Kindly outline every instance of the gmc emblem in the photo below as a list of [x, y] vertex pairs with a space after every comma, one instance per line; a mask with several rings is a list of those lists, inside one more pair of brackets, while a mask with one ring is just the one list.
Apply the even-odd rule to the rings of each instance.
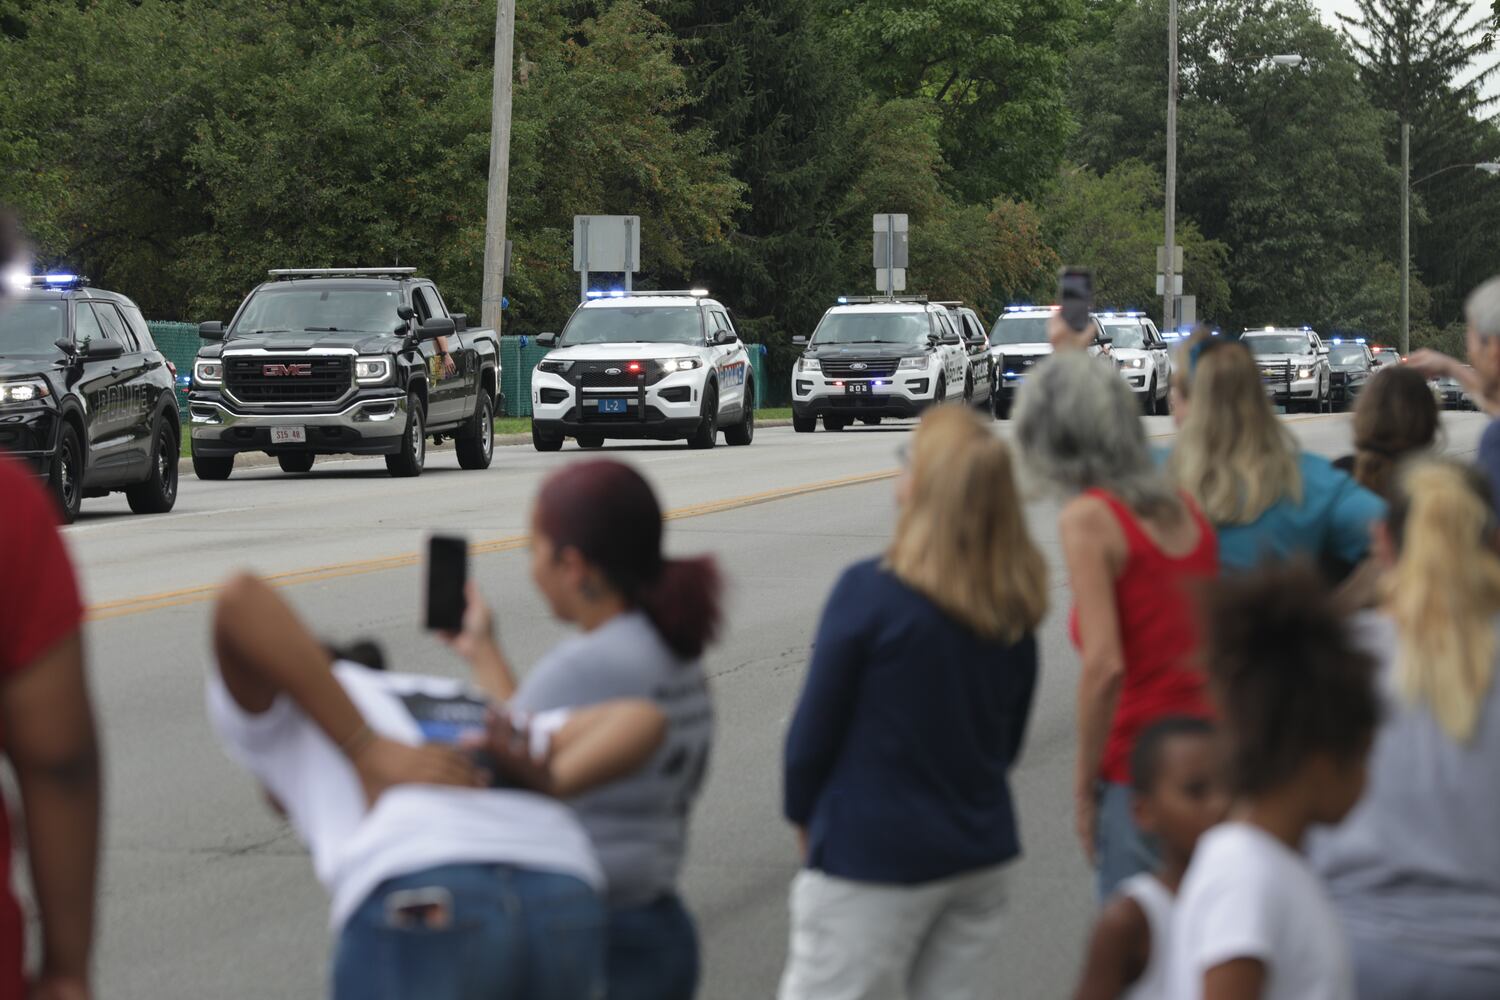
[[267, 377], [302, 376], [309, 376], [313, 374], [311, 363], [296, 363], [292, 364], [263, 364], [263, 375]]

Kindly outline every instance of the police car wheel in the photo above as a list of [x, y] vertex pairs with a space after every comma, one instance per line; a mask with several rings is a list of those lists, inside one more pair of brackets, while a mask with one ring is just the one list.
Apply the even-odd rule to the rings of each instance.
[[1156, 410], [1157, 385], [1154, 374], [1143, 398], [1143, 407], [1145, 415], [1150, 415], [1154, 414]]
[[533, 445], [537, 452], [556, 452], [561, 450], [564, 442], [564, 436], [549, 434], [540, 430], [533, 423], [532, 430]]
[[66, 524], [73, 523], [81, 507], [82, 491], [82, 454], [77, 433], [71, 424], [63, 423], [58, 450], [52, 464], [49, 486], [57, 503], [61, 521]]
[[801, 417], [794, 414], [792, 420], [794, 433], [814, 433], [817, 426], [817, 418], [812, 416], [805, 417]]
[[576, 438], [578, 446], [584, 449], [595, 449], [602, 448], [604, 443], [604, 439], [602, 435], [581, 435]]
[[829, 415], [823, 416], [823, 424], [825, 431], [834, 432], [842, 431], [847, 427], [847, 422], [844, 418], [840, 418]]
[[748, 446], [753, 442], [755, 426], [754, 391], [753, 382], [746, 382], [742, 421], [738, 424], [725, 429], [725, 442], [731, 446]]
[[305, 473], [311, 470], [315, 460], [315, 456], [311, 452], [305, 453], [282, 453], [277, 456], [278, 463], [283, 472], [290, 473]]
[[708, 385], [703, 394], [703, 408], [699, 426], [688, 440], [689, 447], [695, 449], [710, 449], [716, 446], [718, 433], [718, 405], [719, 399], [717, 385]]
[[168, 513], [175, 505], [178, 483], [179, 441], [175, 427], [165, 419], [158, 422], [154, 435], [150, 475], [146, 480], [128, 487], [126, 491], [127, 500], [132, 512], [141, 514]]
[[881, 424], [882, 418], [878, 416], [870, 417], [861, 418], [861, 423], [867, 426], [877, 426]]

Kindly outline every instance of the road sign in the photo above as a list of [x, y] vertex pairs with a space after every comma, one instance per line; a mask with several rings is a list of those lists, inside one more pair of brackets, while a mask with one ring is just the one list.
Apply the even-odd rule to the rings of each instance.
[[[1173, 272], [1180, 275], [1184, 269], [1183, 247], [1178, 243], [1174, 248], [1173, 257], [1174, 261]], [[1158, 246], [1156, 250], [1156, 268], [1158, 273], [1164, 273], [1166, 269], [1166, 246]]]
[[581, 300], [586, 297], [590, 272], [620, 273], [624, 275], [626, 289], [631, 287], [633, 274], [639, 270], [640, 252], [640, 216], [574, 216], [574, 269], [581, 274]]
[[[1174, 290], [1176, 295], [1181, 295], [1184, 287], [1182, 273], [1174, 273]], [[1159, 272], [1156, 276], [1156, 294], [1160, 296], [1164, 295], [1165, 276]]]
[[1190, 327], [1195, 326], [1197, 321], [1196, 310], [1196, 296], [1180, 296], [1177, 300], [1177, 304], [1174, 313], [1177, 323], [1182, 327]]
[[[906, 268], [900, 268], [888, 269], [884, 268], [877, 268], [875, 272], [876, 278], [876, 291], [893, 294], [906, 289]], [[894, 283], [889, 277], [894, 274]]]
[[909, 266], [909, 227], [907, 214], [877, 214], [873, 216], [873, 235], [872, 267], [879, 269], [890, 267], [903, 269]]

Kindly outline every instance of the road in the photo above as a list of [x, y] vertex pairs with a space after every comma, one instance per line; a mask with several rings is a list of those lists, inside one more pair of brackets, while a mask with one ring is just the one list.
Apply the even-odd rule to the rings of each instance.
[[[530, 663], [564, 634], [530, 589], [524, 543], [529, 501], [546, 472], [586, 456], [574, 449], [548, 456], [518, 447], [501, 449], [487, 473], [460, 472], [451, 453], [430, 455], [428, 471], [418, 480], [390, 480], [378, 461], [323, 462], [309, 476], [289, 477], [273, 468], [242, 472], [226, 483], [199, 483], [186, 475], [175, 513], [158, 517], [130, 517], [121, 498], [89, 501], [67, 537], [94, 613], [89, 635], [95, 696], [104, 731], [109, 789], [102, 933], [98, 961], [100, 995], [120, 1000], [306, 998], [321, 995], [327, 954], [326, 901], [297, 842], [213, 743], [204, 718], [202, 688], [212, 585], [241, 566], [275, 576], [299, 610], [330, 638], [376, 637], [398, 669], [457, 675], [462, 665], [418, 630], [419, 570], [416, 555], [427, 531], [461, 532], [477, 543], [472, 572], [498, 609], [503, 640], [518, 663]], [[704, 935], [706, 999], [772, 996], [785, 951], [787, 887], [796, 867], [791, 835], [779, 818], [779, 751], [821, 603], [842, 566], [881, 549], [893, 523], [892, 478], [909, 424], [810, 436], [764, 428], [751, 448], [692, 452], [679, 446], [611, 447], [605, 454], [639, 465], [674, 513], [668, 536], [674, 552], [716, 554], [731, 579], [728, 635], [708, 658], [720, 724], [712, 772], [695, 820], [684, 890]], [[1043, 628], [1043, 674], [1024, 759], [1014, 777], [1026, 853], [1014, 869], [1013, 922], [999, 947], [1007, 970], [996, 996], [1043, 999], [1063, 995], [1075, 970], [1092, 909], [1090, 878], [1071, 835], [1072, 692], [1078, 666], [1062, 632], [1067, 600], [1056, 546], [1055, 503], [1034, 498], [1027, 515], [1053, 566], [1053, 608]], [[1303, 417], [1289, 421], [1306, 447], [1331, 455], [1348, 450], [1347, 417]], [[1483, 422], [1473, 415], [1450, 415], [1445, 422], [1448, 449], [1472, 454]], [[1152, 436], [1169, 438], [1169, 420], [1150, 418]]]

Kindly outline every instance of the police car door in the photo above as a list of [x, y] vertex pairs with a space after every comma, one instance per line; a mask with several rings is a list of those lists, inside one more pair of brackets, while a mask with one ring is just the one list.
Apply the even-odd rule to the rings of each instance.
[[139, 355], [132, 359], [129, 345], [115, 329], [118, 320], [106, 313], [101, 317], [89, 301], [75, 300], [75, 343], [81, 348], [86, 344], [95, 349], [107, 343], [119, 345], [121, 357], [113, 358], [84, 356], [78, 391], [86, 406], [88, 452], [86, 484], [104, 485], [128, 478], [137, 472], [136, 459], [131, 450], [133, 420], [130, 414], [131, 380], [140, 371]]
[[1144, 341], [1151, 356], [1154, 369], [1158, 374], [1161, 390], [1165, 390], [1171, 374], [1171, 363], [1170, 352], [1165, 341], [1150, 319], [1142, 318], [1141, 323], [1144, 335]]
[[962, 338], [954, 324], [951, 316], [946, 309], [940, 309], [937, 314], [939, 326], [940, 348], [944, 362], [948, 386], [954, 391], [962, 392], [967, 372], [968, 357]]
[[718, 375], [721, 410], [731, 407], [742, 407], [746, 377], [746, 367], [742, 359], [738, 357], [740, 346], [735, 332], [726, 314], [721, 309], [713, 308], [708, 313], [708, 337]]

